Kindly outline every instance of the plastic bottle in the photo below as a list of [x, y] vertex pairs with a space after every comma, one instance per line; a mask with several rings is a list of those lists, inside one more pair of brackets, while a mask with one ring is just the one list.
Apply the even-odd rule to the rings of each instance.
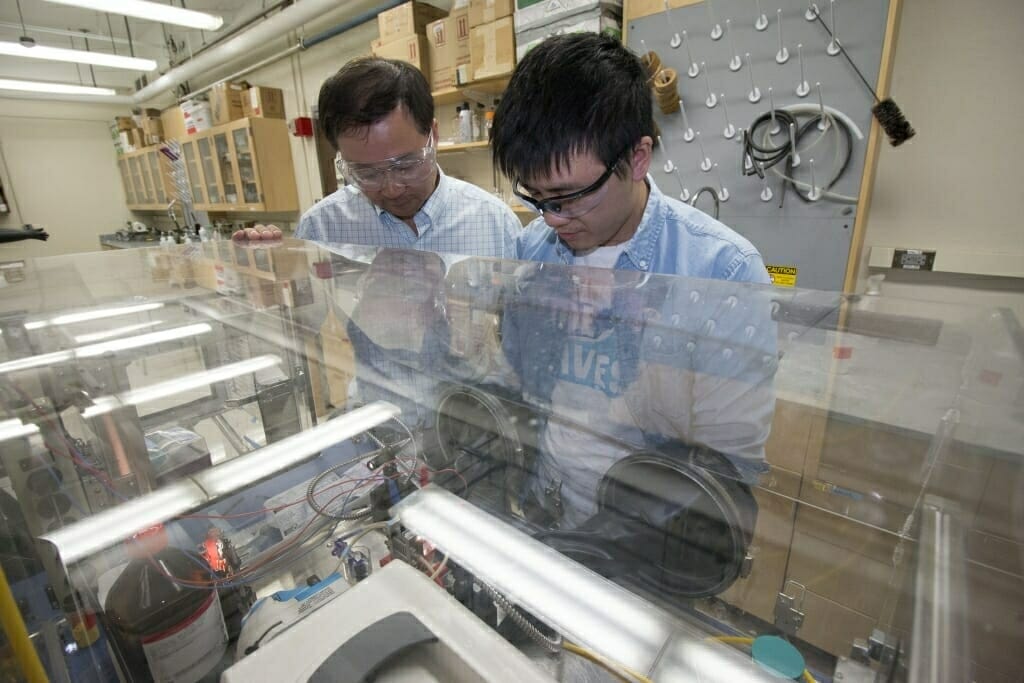
[[473, 123], [474, 125], [474, 140], [479, 141], [483, 141], [487, 139], [485, 132], [485, 108], [482, 103], [478, 103], [474, 113]]
[[126, 551], [133, 558], [111, 587], [105, 601], [104, 609], [111, 636], [116, 644], [120, 663], [127, 670], [124, 679], [135, 681], [173, 681], [177, 683], [195, 683], [209, 674], [222, 659], [228, 643], [228, 637], [217, 591], [212, 588], [193, 588], [179, 581], [204, 582], [211, 580], [210, 573], [179, 549], [168, 545], [164, 528], [157, 526], [140, 533], [126, 544]]
[[465, 143], [471, 142], [473, 138], [472, 127], [472, 113], [468, 102], [464, 102], [462, 108], [459, 113], [460, 122], [459, 143]]
[[496, 111], [493, 105], [488, 108], [484, 115], [484, 125], [483, 140], [489, 140], [491, 131], [493, 127], [493, 123]]
[[461, 105], [456, 105], [455, 109], [455, 113], [451, 121], [451, 125], [450, 138], [453, 143], [456, 143], [460, 141], [460, 114], [462, 109]]

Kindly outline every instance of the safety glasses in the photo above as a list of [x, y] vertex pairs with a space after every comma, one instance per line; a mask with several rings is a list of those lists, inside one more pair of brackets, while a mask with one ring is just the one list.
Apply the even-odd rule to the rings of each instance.
[[425, 181], [430, 175], [436, 162], [436, 149], [434, 145], [433, 133], [431, 133], [426, 146], [415, 152], [368, 164], [350, 162], [342, 160], [341, 165], [343, 173], [347, 179], [363, 190], [372, 192], [381, 190], [389, 183], [398, 186], [405, 187]]
[[516, 180], [513, 189], [514, 194], [534, 209], [543, 215], [549, 213], [562, 218], [574, 218], [582, 216], [595, 208], [603, 199], [606, 193], [606, 184], [625, 154], [618, 156], [616, 161], [607, 167], [605, 171], [595, 182], [583, 189], [564, 195], [543, 199], [536, 199], [525, 192], [520, 180]]

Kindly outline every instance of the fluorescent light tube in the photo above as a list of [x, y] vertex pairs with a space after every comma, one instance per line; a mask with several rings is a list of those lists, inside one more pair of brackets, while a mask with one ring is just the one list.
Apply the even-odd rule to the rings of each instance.
[[0, 442], [10, 439], [26, 436], [30, 436], [39, 432], [38, 426], [32, 423], [26, 424], [22, 423], [20, 419], [15, 418], [7, 420], [0, 421]]
[[82, 64], [150, 72], [157, 68], [156, 60], [80, 50], [60, 48], [39, 45], [27, 46], [20, 43], [5, 41], [0, 41], [0, 55]]
[[77, 335], [73, 338], [77, 344], [87, 344], [126, 335], [133, 332], [157, 326], [164, 323], [163, 319], [149, 322], [136, 324], [88, 334]]
[[127, 350], [207, 333], [212, 331], [212, 327], [205, 322], [151, 333], [83, 346], [73, 349], [42, 354], [0, 363], [0, 375], [13, 372], [65, 362], [73, 359], [90, 358], [118, 351]]
[[273, 355], [265, 355], [222, 366], [121, 393], [115, 396], [105, 396], [96, 399], [93, 405], [85, 409], [82, 414], [82, 418], [90, 418], [108, 413], [120, 407], [140, 405], [179, 394], [187, 391], [255, 372], [282, 363], [281, 359]]
[[223, 19], [219, 16], [144, 0], [47, 0], [51, 3], [84, 8], [102, 12], [122, 15], [169, 24], [210, 31], [217, 31], [223, 24]]
[[382, 401], [378, 401], [344, 414], [327, 422], [250, 453], [240, 456], [194, 475], [193, 479], [213, 498], [229, 494], [260, 481], [303, 462], [326, 448], [353, 437], [398, 416], [400, 412], [395, 405]]
[[36, 330], [52, 325], [65, 325], [148, 311], [161, 308], [165, 305], [159, 301], [150, 303], [90, 310], [76, 313], [67, 314], [44, 320], [25, 322], [25, 330]]
[[68, 566], [125, 540], [149, 527], [169, 521], [176, 517], [277, 474], [315, 456], [323, 449], [351, 438], [400, 414], [397, 406], [379, 401], [341, 415], [318, 426], [206, 470], [47, 534], [40, 538], [55, 546], [64, 565]]
[[44, 93], [59, 94], [82, 95], [113, 96], [117, 94], [114, 89], [108, 88], [73, 85], [69, 84], [5, 79], [0, 79], [0, 90], [9, 90]]

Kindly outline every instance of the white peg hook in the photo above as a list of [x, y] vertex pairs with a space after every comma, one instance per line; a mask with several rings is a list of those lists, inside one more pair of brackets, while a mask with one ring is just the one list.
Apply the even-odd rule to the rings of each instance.
[[664, 11], [668, 22], [673, 31], [673, 35], [669, 42], [671, 48], [678, 49], [682, 42], [680, 35], [676, 27], [670, 11], [669, 0], [664, 0]]
[[761, 201], [766, 202], [770, 201], [774, 196], [768, 181], [768, 177], [765, 171], [763, 163], [759, 164], [762, 177], [762, 189], [760, 195]]
[[805, 11], [804, 17], [808, 21], [812, 22], [816, 20], [819, 15], [819, 9], [816, 3], [810, 3]]
[[761, 6], [761, 0], [755, 0], [756, 8], [758, 16], [755, 22], [754, 26], [757, 31], [763, 31], [767, 29], [768, 25], [768, 19]]
[[722, 102], [726, 125], [723, 132], [723, 136], [727, 139], [733, 139], [736, 135], [736, 129], [729, 117], [728, 107], [725, 96], [725, 93], [721, 93], [720, 97]]
[[817, 127], [819, 131], [825, 131], [828, 127], [828, 117], [823, 102], [821, 83], [817, 82], [815, 86], [816, 87], [819, 103], [819, 113], [820, 115]]
[[[743, 168], [744, 174], [748, 174], [754, 171], [754, 167], [753, 161], [749, 153], [744, 153], [744, 157]], [[743, 138], [746, 134], [744, 129], [740, 129], [740, 137]]]
[[689, 63], [687, 71], [688, 77], [693, 78], [697, 77], [700, 72], [699, 66], [694, 59], [686, 30], [683, 30], [682, 33], [684, 42], [686, 46]]
[[692, 128], [689, 122], [683, 101], [680, 97], [679, 104], [684, 126], [684, 132], [683, 137], [684, 141], [688, 143], [693, 141], [695, 136]]
[[717, 103], [717, 98], [712, 89], [709, 70], [705, 62], [701, 62], [701, 69], [704, 73], [705, 77], [707, 93], [708, 93], [705, 103], [708, 108], [711, 109], [715, 107]]
[[711, 39], [714, 41], [720, 40], [724, 32], [721, 26], [717, 21], [714, 9], [711, 0], [706, 0], [710, 21], [712, 28], [710, 34]]
[[791, 150], [790, 152], [792, 161], [791, 164], [794, 168], [799, 166], [801, 162], [797, 148], [795, 126], [792, 122], [788, 127], [789, 131], [790, 145]]
[[698, 130], [696, 133], [696, 139], [698, 143], [701, 155], [700, 170], [706, 173], [712, 169], [712, 163], [710, 159], [706, 154], [704, 148], [701, 138], [701, 134]]
[[772, 125], [769, 132], [772, 136], [776, 135], [782, 130], [777, 120], [773, 96], [773, 88], [769, 86], [768, 90], [770, 114]]
[[678, 182], [680, 187], [680, 195], [679, 193], [680, 200], [685, 202], [689, 200], [691, 195], [689, 191], [684, 184], [678, 168], [676, 168], [675, 173]]
[[812, 157], [808, 162], [809, 166], [810, 182], [810, 190], [807, 198], [812, 201], [817, 201], [821, 199], [821, 189], [817, 187], [814, 170], [814, 160]]
[[789, 59], [789, 52], [784, 42], [782, 22], [782, 10], [780, 7], [777, 11], [777, 22], [778, 42], [779, 48], [776, 55], [776, 62], [780, 64], [786, 63]]
[[842, 51], [839, 43], [837, 30], [835, 0], [830, 0], [831, 35], [831, 39], [827, 46], [826, 51], [829, 56], [836, 56]]
[[729, 69], [734, 72], [738, 71], [742, 68], [743, 62], [736, 47], [736, 43], [731, 24], [731, 19], [726, 19], [726, 30], [728, 34], [730, 45], [733, 55], [729, 63]]
[[676, 168], [672, 160], [671, 160], [669, 151], [664, 144], [660, 134], [657, 138], [659, 146], [662, 150], [666, 157], [666, 161], [663, 167], [664, 173], [672, 173]]
[[807, 96], [810, 91], [810, 87], [805, 77], [805, 65], [802, 50], [802, 43], [797, 45], [800, 74], [800, 81], [796, 88], [796, 95], [802, 98]]
[[720, 202], [727, 202], [730, 196], [727, 188], [723, 184], [717, 162], [713, 166], [719, 188], [717, 195]]
[[747, 63], [751, 88], [747, 97], [751, 103], [758, 103], [761, 99], [761, 92], [757, 85], [756, 85], [750, 53], [746, 53], [745, 55]]

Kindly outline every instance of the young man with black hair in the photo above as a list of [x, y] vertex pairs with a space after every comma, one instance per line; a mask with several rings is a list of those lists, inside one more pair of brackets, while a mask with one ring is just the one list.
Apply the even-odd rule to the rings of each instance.
[[[541, 435], [541, 452], [531, 492], [535, 501], [565, 528], [579, 526], [595, 513], [600, 480], [611, 464], [642, 448], [705, 446], [725, 456], [724, 468], [749, 485], [764, 468], [764, 450], [774, 406], [775, 331], [769, 315], [767, 291], [745, 283], [770, 283], [762, 258], [750, 242], [703, 212], [661, 193], [649, 174], [655, 130], [648, 78], [638, 58], [618, 41], [606, 36], [581, 33], [550, 38], [531, 50], [517, 66], [494, 117], [491, 139], [495, 166], [512, 180], [515, 194], [542, 214], [519, 236], [519, 259], [595, 267], [578, 273], [542, 267], [522, 277], [519, 300], [506, 305], [503, 336], [509, 362], [515, 370], [525, 399], [550, 415]], [[644, 277], [647, 273], [732, 282], [708, 282]], [[534, 304], [558, 298], [558, 306]]]
[[[515, 238], [521, 231], [521, 223], [505, 204], [477, 186], [446, 176], [436, 163], [438, 124], [434, 117], [434, 104], [429, 84], [421, 72], [406, 62], [375, 57], [353, 59], [323, 83], [318, 97], [319, 122], [328, 140], [341, 155], [343, 172], [349, 183], [310, 208], [302, 217], [294, 236], [302, 239], [416, 249], [463, 255], [515, 258]], [[235, 232], [235, 239], [280, 239], [281, 231], [271, 225]]]

